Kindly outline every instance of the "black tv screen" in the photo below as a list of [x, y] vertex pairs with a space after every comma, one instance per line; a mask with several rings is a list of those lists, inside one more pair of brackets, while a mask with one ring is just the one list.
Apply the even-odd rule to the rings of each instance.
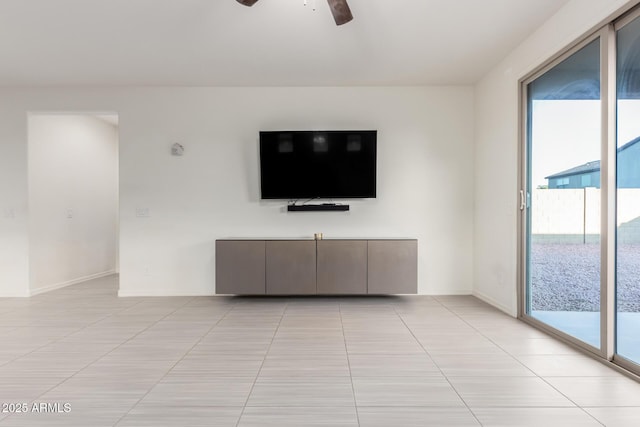
[[266, 199], [345, 198], [376, 198], [376, 153], [377, 131], [275, 131], [273, 132], [260, 132], [260, 154], [261, 198]]

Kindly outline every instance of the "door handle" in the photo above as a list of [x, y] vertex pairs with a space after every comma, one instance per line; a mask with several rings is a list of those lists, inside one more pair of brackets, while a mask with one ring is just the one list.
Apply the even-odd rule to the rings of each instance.
[[525, 208], [526, 204], [525, 205], [525, 200], [524, 191], [522, 190], [519, 191], [520, 197], [520, 209], [522, 212]]

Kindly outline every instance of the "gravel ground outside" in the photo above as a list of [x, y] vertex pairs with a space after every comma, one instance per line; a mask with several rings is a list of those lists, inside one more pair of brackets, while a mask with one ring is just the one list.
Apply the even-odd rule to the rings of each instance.
[[[600, 244], [533, 243], [531, 249], [531, 310], [552, 311], [600, 311]], [[623, 312], [640, 312], [640, 244], [620, 244], [618, 250], [617, 297], [618, 311]]]

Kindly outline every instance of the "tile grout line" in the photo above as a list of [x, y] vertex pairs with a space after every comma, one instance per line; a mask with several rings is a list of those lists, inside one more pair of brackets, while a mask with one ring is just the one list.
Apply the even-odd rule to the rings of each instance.
[[[8, 311], [0, 313], [0, 322], [4, 316], [25, 308], [29, 307], [38, 306], [46, 303], [51, 301], [51, 300], [55, 301], [56, 300], [51, 298], [47, 299], [46, 297], [48, 293], [55, 292], [59, 290], [64, 290], [70, 287], [75, 286], [81, 285], [85, 282], [81, 282], [76, 284], [63, 287], [39, 294], [23, 297], [0, 297], [0, 300], [7, 299], [26, 299], [29, 303], [22, 306], [16, 307], [11, 307]], [[39, 300], [31, 302], [33, 298], [37, 298]], [[89, 279], [92, 280], [98, 280], [96, 279]]]
[[[48, 346], [56, 343], [62, 340], [80, 332], [121, 312], [127, 310], [140, 304], [145, 301], [139, 301], [139, 302], [128, 307], [117, 310], [110, 314], [104, 316], [99, 319], [71, 332], [51, 341], [36, 348], [22, 355], [8, 361], [4, 363], [0, 364], [0, 368], [12, 362], [19, 360], [19, 359], [32, 354]], [[99, 357], [103, 357], [105, 355], [109, 353], [107, 352]]]
[[356, 419], [359, 427], [360, 425], [360, 419], [358, 407], [352, 373], [349, 354], [344, 327], [342, 312], [342, 304], [338, 301], [338, 306], [340, 317], [341, 324], [341, 328], [345, 349], [346, 354], [350, 380], [351, 384], [354, 402], [354, 406], [356, 414]]
[[[152, 305], [149, 309], [158, 309], [152, 311], [157, 311], [165, 309], [171, 310], [166, 314], [158, 313], [161, 317], [156, 320], [152, 319], [150, 324], [129, 338], [123, 341], [118, 339], [112, 342], [113, 344], [120, 343], [113, 348], [85, 366], [77, 370], [71, 369], [66, 372], [74, 372], [74, 373], [56, 385], [50, 388], [38, 397], [42, 397], [56, 388], [80, 374], [93, 366], [99, 365], [99, 360], [106, 357], [128, 343], [134, 341], [142, 335], [146, 333], [151, 329], [156, 328], [170, 318], [180, 311], [186, 309], [185, 315], [190, 316], [185, 320], [202, 323], [198, 328], [199, 330], [201, 325], [209, 328], [192, 337], [196, 343], [188, 347], [191, 339], [187, 340], [184, 353], [176, 355], [179, 359], [170, 367], [172, 360], [167, 360], [169, 363], [166, 368], [162, 368], [158, 370], [157, 374], [162, 376], [157, 382], [153, 383], [154, 378], [151, 378], [148, 389], [144, 395], [136, 401], [130, 406], [128, 410], [126, 408], [130, 405], [121, 405], [123, 407], [112, 414], [114, 425], [121, 425], [129, 421], [128, 415], [136, 416], [135, 410], [150, 392], [170, 374], [176, 366], [193, 352], [195, 347], [202, 343], [206, 338], [217, 327], [223, 327], [219, 324], [236, 313], [241, 314], [243, 310], [248, 308], [250, 313], [253, 308], [249, 305], [245, 304], [241, 301], [232, 301], [213, 304], [213, 310], [223, 309], [214, 314], [221, 317], [219, 319], [207, 325], [210, 321], [201, 322], [202, 316], [192, 319], [191, 316], [198, 313], [189, 313], [190, 306], [199, 307], [198, 297], [187, 298], [181, 305], [179, 300], [175, 308], [170, 305], [163, 307], [162, 301], [165, 298], [158, 298], [160, 304], [156, 307]], [[87, 299], [81, 298], [81, 293], [74, 293], [73, 295], [69, 294], [68, 305], [63, 306], [60, 311], [56, 311], [55, 304], [62, 303], [66, 299], [55, 297], [38, 303], [38, 307], [42, 307], [47, 311], [41, 315], [51, 317], [54, 322], [59, 322], [59, 328], [64, 329], [64, 325], [62, 316], [66, 315], [70, 316], [69, 323], [73, 331], [58, 337], [17, 358], [3, 364], [1, 366], [36, 352], [51, 345], [58, 345], [68, 337], [78, 334], [93, 327], [94, 325], [106, 322], [112, 324], [107, 319], [114, 317], [118, 320], [120, 314], [129, 310], [136, 311], [134, 310], [142, 304], [143, 308], [149, 303], [153, 303], [153, 299], [146, 297], [140, 298], [140, 301], [132, 301], [132, 305], [125, 307], [120, 307], [114, 306], [111, 300], [107, 300], [104, 306], [100, 304], [100, 298], [108, 296], [105, 294], [90, 294]], [[575, 411], [574, 416], [585, 415], [602, 426], [602, 422], [585, 410], [587, 408], [599, 407], [603, 405], [588, 405], [582, 406], [578, 405], [557, 389], [550, 383], [546, 380], [552, 381], [556, 378], [571, 378], [578, 379], [587, 377], [580, 375], [574, 375], [570, 377], [554, 376], [554, 375], [543, 377], [535, 372], [525, 364], [526, 360], [522, 361], [517, 358], [520, 356], [517, 348], [508, 351], [501, 345], [496, 344], [501, 340], [502, 335], [496, 333], [502, 325], [515, 327], [519, 325], [513, 325], [507, 320], [514, 320], [506, 316], [504, 322], [500, 319], [496, 318], [495, 323], [490, 311], [484, 312], [471, 305], [456, 305], [456, 301], [452, 300], [448, 306], [446, 301], [441, 301], [437, 298], [433, 298], [435, 310], [440, 306], [445, 310], [443, 314], [449, 313], [453, 315], [452, 320], [459, 319], [465, 325], [469, 327], [468, 332], [471, 334], [476, 334], [495, 346], [503, 352], [502, 355], [509, 355], [511, 359], [515, 360], [518, 365], [522, 365], [526, 370], [532, 373], [532, 375], [524, 375], [525, 371], [520, 375], [508, 375], [509, 377], [534, 378], [539, 378], [552, 389], [567, 399], [574, 406], [568, 406], [560, 407], [545, 405], [525, 406], [514, 406], [513, 408], [525, 409], [532, 408], [563, 408], [568, 411], [575, 408], [580, 408], [581, 412]], [[425, 340], [425, 345], [416, 337], [420, 334], [423, 323], [427, 326], [437, 322], [437, 319], [430, 320], [429, 316], [424, 316], [425, 312], [429, 310], [428, 306], [417, 306], [419, 311], [415, 313], [416, 317], [414, 318], [411, 311], [404, 311], [402, 305], [392, 301], [385, 301], [382, 307], [386, 306], [391, 308], [393, 312], [403, 323], [404, 327], [408, 329], [413, 339], [417, 341], [421, 348], [418, 354], [422, 353], [433, 361], [433, 358], [427, 349], [429, 340]], [[260, 404], [249, 407], [247, 405], [256, 384], [266, 363], [266, 359], [269, 355], [280, 328], [284, 332], [287, 327], [284, 317], [296, 314], [294, 310], [298, 307], [295, 300], [291, 299], [286, 299], [279, 304], [276, 312], [280, 311], [279, 321], [272, 336], [265, 354], [262, 358], [262, 362], [247, 396], [242, 407], [238, 404], [234, 406], [234, 412], [239, 411], [240, 413], [236, 426], [242, 424], [242, 419], [246, 408], [252, 409], [252, 407], [270, 408], [274, 405], [268, 405]], [[350, 360], [346, 337], [346, 328], [343, 320], [348, 317], [349, 302], [337, 300], [341, 324], [341, 330], [346, 353], [352, 388], [358, 425], [360, 422], [358, 406], [355, 397], [354, 377], [352, 375]], [[438, 369], [440, 373], [449, 383], [450, 387], [456, 392], [471, 414], [479, 422], [478, 418], [474, 412], [463, 399], [449, 380], [449, 376], [445, 375], [443, 370], [434, 362], [434, 364]], [[29, 310], [33, 310], [36, 305], [34, 304], [19, 308], [12, 312], [19, 314], [18, 321], [25, 315], [29, 315]], [[486, 408], [505, 408], [499, 400], [491, 400], [488, 405], [480, 405], [475, 410], [480, 411]], [[398, 406], [381, 404], [376, 406], [364, 405], [359, 409], [370, 407], [377, 408], [391, 407], [396, 408]], [[9, 423], [8, 419], [17, 421], [15, 417], [10, 418], [10, 415], [4, 418], [0, 418], [0, 425], [5, 425], [2, 423]], [[93, 318], [97, 319], [83, 325], [82, 318], [88, 318], [93, 317], [94, 313], [98, 315]], [[165, 341], [166, 337], [154, 338], [152, 335], [153, 341], [149, 340], [149, 343], [159, 341]], [[464, 377], [485, 376], [483, 375], [474, 375], [473, 372], [469, 375], [463, 375], [459, 377]], [[509, 339], [511, 332], [507, 328], [505, 337]], [[446, 406], [462, 410], [461, 406], [459, 405]], [[507, 349], [511, 343], [508, 339], [504, 343]], [[60, 347], [60, 352], [67, 352], [66, 347]], [[625, 405], [625, 407], [634, 408], [639, 407], [636, 405]], [[36, 318], [36, 322], [43, 323], [46, 329], [46, 323]], [[91, 313], [92, 304], [95, 305], [96, 311]], [[456, 374], [452, 373], [451, 381], [456, 379]], [[597, 375], [593, 378], [602, 377], [608, 377], [608, 375]], [[144, 362], [135, 362], [133, 366], [145, 363]], [[40, 325], [30, 325], [36, 330]], [[211, 405], [214, 406], [228, 407], [230, 405]], [[173, 323], [180, 320], [183, 316], [179, 316]], [[258, 302], [257, 307], [263, 306], [262, 302]], [[551, 353], [545, 353], [546, 356], [555, 356]], [[369, 310], [369, 304], [365, 304], [365, 309]], [[132, 325], [132, 329], [136, 329], [140, 326]], [[77, 309], [73, 306], [76, 301], [78, 305]], [[517, 339], [514, 335], [514, 343], [518, 343]], [[183, 325], [178, 324], [177, 326], [178, 330]], [[437, 351], [434, 357], [440, 357]], [[407, 408], [415, 408], [415, 406], [407, 406]], [[355, 355], [362, 353], [356, 352], [351, 355]], [[170, 345], [170, 338], [166, 341]], [[606, 408], [613, 408], [609, 406], [602, 406]], [[16, 326], [15, 329], [20, 329], [20, 326]], [[155, 318], [156, 314], [150, 313]], [[509, 358], [504, 357], [507, 362]], [[128, 322], [121, 325], [128, 325]], [[87, 378], [85, 375], [80, 378]], [[28, 321], [28, 316], [24, 318]], [[409, 324], [414, 325], [409, 328]], [[52, 327], [52, 332], [56, 331]], [[452, 355], [456, 352], [452, 350]], [[147, 403], [142, 403], [143, 407]], [[250, 417], [250, 412], [246, 414]], [[259, 363], [260, 358], [256, 359]], [[413, 329], [416, 329], [415, 335]], [[423, 311], [423, 315], [419, 314]], [[397, 332], [401, 332], [400, 328]], [[552, 341], [560, 341], [556, 339]], [[526, 405], [526, 401], [522, 403]], [[147, 381], [144, 381], [146, 386]], [[247, 386], [251, 383], [246, 383]], [[490, 338], [492, 335], [494, 339]], [[558, 356], [565, 356], [561, 354]]]
[[521, 361], [513, 354], [494, 341], [494, 340], [487, 336], [474, 325], [465, 319], [442, 302], [438, 301], [447, 310], [469, 326], [475, 331], [490, 342], [503, 351], [515, 361], [531, 372], [536, 378], [538, 378], [548, 385], [554, 390], [565, 398], [576, 407], [600, 424], [604, 425], [601, 421], [597, 419], [574, 401], [567, 396], [550, 383], [543, 377], [539, 375]]
[[[83, 368], [79, 370], [70, 377], [66, 379], [59, 384], [54, 387], [41, 395], [41, 396], [47, 393], [57, 387], [63, 384], [67, 381], [73, 378], [78, 374], [101, 359], [107, 356], [117, 349], [151, 328], [159, 322], [171, 315], [194, 299], [194, 297], [192, 297], [183, 304], [177, 307], [172, 311], [161, 318], [157, 320], [147, 327], [143, 329], [118, 345], [108, 352], [104, 354]], [[138, 403], [136, 403], [121, 417], [113, 424], [113, 426], [117, 425], [124, 416], [129, 413], [132, 408]], [[144, 300], [139, 303], [132, 306], [133, 307], [146, 301]]]
[[[235, 307], [236, 303], [234, 302], [232, 306], [225, 312], [223, 316], [219, 319], [197, 340], [195, 344], [190, 347], [174, 364], [169, 367], [161, 378], [157, 381], [126, 411], [113, 425], [115, 427], [127, 416], [131, 413], [131, 412], [171, 371], [175, 366], [183, 360], [185, 356], [199, 344], [205, 336], [209, 334]], [[192, 301], [198, 298], [193, 296], [192, 298], [162, 318], [155, 322], [152, 326], [163, 320], [167, 317], [173, 314], [178, 310], [184, 307]], [[141, 333], [150, 328], [148, 328], [140, 332]], [[139, 335], [137, 333], [132, 339]]]
[[[193, 297], [181, 306], [178, 307], [170, 313], [164, 316], [163, 317], [121, 343], [106, 353], [101, 355], [96, 359], [86, 365], [71, 375], [42, 393], [32, 401], [29, 403], [32, 403], [38, 400], [43, 396], [66, 382], [98, 361], [111, 353], [150, 328], [185, 305], [193, 299]], [[76, 333], [87, 328], [120, 312], [134, 307], [146, 301], [143, 298], [143, 300], [129, 307], [124, 308], [84, 327], [73, 333]]]
[[[10, 363], [19, 359], [22, 357], [29, 355], [47, 346], [60, 341], [70, 336], [86, 329], [121, 312], [136, 306], [144, 302], [144, 299], [135, 304], [118, 310], [91, 323], [75, 331], [63, 336], [56, 340], [52, 341], [37, 348], [30, 352], [8, 362], [6, 363]], [[43, 396], [64, 383], [88, 367], [120, 346], [119, 344], [118, 346], [108, 352], [101, 355], [78, 370], [70, 376], [62, 380], [45, 391], [29, 402], [31, 404], [37, 401]], [[8, 419], [14, 414], [10, 414], [5, 418], [1, 419], [4, 420]], [[0, 366], [1, 368], [4, 364]]]
[[285, 302], [285, 306], [277, 326], [274, 332], [270, 342], [268, 346], [259, 369], [257, 373], [254, 381], [250, 389], [244, 404], [237, 422], [236, 422], [235, 426], [238, 427], [241, 421], [250, 398], [261, 372], [272, 345], [279, 330], [280, 326], [288, 308], [289, 304], [288, 298]]
[[[448, 377], [440, 367], [433, 359], [433, 358], [426, 348], [422, 343], [415, 335], [413, 331], [407, 324], [400, 314], [396, 310], [395, 306], [392, 306], [395, 313], [397, 315], [416, 341], [438, 369], [447, 382], [451, 388], [456, 394], [460, 399], [470, 413], [478, 423], [481, 427], [483, 425], [477, 416], [472, 410], [467, 403], [462, 397], [458, 391], [451, 382]], [[442, 303], [436, 299], [437, 302], [442, 305]]]
[[[52, 344], [56, 343], [64, 339], [82, 331], [90, 327], [123, 311], [127, 310], [140, 304], [145, 301], [143, 300], [129, 306], [119, 309], [96, 320], [71, 332], [38, 347], [28, 352], [0, 364], [0, 368], [23, 357], [24, 357]], [[30, 327], [34, 325], [29, 325], [25, 326], [17, 326], [11, 331], [24, 327]], [[35, 325], [36, 327], [40, 327], [42, 326]]]

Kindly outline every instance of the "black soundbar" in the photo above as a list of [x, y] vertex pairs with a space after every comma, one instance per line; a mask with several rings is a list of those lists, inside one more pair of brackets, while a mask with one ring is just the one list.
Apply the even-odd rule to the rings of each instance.
[[302, 205], [288, 205], [287, 210], [291, 212], [298, 212], [321, 211], [349, 211], [350, 208], [349, 205], [337, 204], [306, 204]]

